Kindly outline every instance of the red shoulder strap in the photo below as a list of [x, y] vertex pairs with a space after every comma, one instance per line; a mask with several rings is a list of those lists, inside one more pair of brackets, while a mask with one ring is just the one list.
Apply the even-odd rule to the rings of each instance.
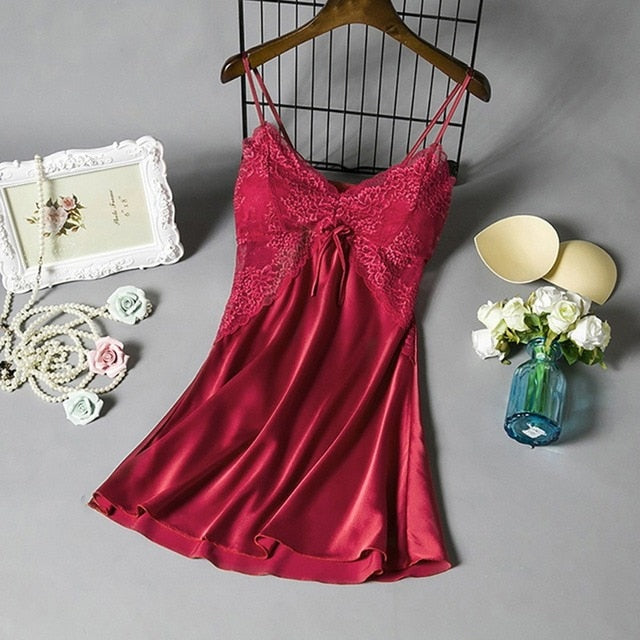
[[469, 69], [463, 81], [460, 83], [450, 92], [441, 106], [410, 150], [403, 162], [407, 161], [415, 154], [434, 127], [451, 102], [453, 103], [436, 137], [435, 142], [439, 144], [459, 105], [473, 76], [473, 70]]
[[277, 124], [281, 133], [289, 145], [293, 148], [291, 141], [287, 133], [281, 118], [277, 110], [262, 78], [260, 73], [256, 69], [252, 69], [249, 63], [248, 54], [242, 53], [242, 59], [245, 70], [245, 75], [248, 81], [260, 123], [264, 126], [265, 120], [263, 108], [259, 100], [254, 80], [256, 80]]

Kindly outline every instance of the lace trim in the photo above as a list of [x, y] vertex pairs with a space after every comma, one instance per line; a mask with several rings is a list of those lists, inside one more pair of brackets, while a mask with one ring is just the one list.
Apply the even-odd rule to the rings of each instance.
[[296, 277], [309, 257], [312, 237], [327, 225], [345, 224], [353, 230], [352, 246], [356, 272], [360, 275], [378, 301], [405, 328], [411, 322], [422, 270], [438, 239], [448, 210], [453, 180], [449, 174], [446, 158], [439, 145], [432, 145], [415, 156], [409, 163], [395, 166], [341, 192], [283, 141], [278, 130], [268, 123], [257, 128], [253, 136], [245, 141], [234, 197], [236, 219], [237, 255], [233, 285], [216, 340], [220, 339], [244, 325], [264, 307], [272, 303], [282, 286]]
[[[280, 232], [275, 228], [275, 215], [268, 216], [274, 221], [274, 226], [271, 238], [264, 246], [243, 238], [238, 239], [235, 274], [230, 296], [218, 330], [216, 341], [244, 326], [264, 307], [270, 305], [275, 299], [281, 287], [297, 277], [308, 258], [310, 241], [308, 233]], [[255, 256], [262, 257], [262, 261], [256, 261]], [[254, 256], [252, 263], [249, 256]]]

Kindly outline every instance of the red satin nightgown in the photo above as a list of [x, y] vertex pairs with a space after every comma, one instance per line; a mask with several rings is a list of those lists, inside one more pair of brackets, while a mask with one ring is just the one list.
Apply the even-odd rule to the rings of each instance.
[[[291, 146], [284, 131], [266, 122], [259, 108], [261, 124], [245, 142], [234, 198], [237, 240], [237, 262], [231, 294], [212, 349], [196, 377], [162, 421], [97, 490], [89, 504], [112, 519], [187, 557], [204, 557], [223, 569], [333, 583], [357, 583], [369, 580], [392, 581], [409, 576], [426, 576], [449, 569], [424, 449], [419, 411], [414, 305], [424, 264], [432, 253], [448, 211], [453, 181], [439, 139], [427, 148], [410, 153], [405, 161], [356, 185], [334, 185], [309, 165]], [[450, 94], [450, 118], [466, 87], [469, 77]]]

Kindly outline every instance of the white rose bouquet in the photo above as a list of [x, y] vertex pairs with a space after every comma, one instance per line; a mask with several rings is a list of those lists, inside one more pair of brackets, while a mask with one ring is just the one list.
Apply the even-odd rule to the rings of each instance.
[[572, 364], [578, 361], [591, 365], [597, 364], [606, 369], [602, 354], [611, 340], [611, 330], [609, 324], [589, 312], [591, 301], [577, 294], [550, 286], [543, 286], [532, 292], [526, 302], [518, 296], [495, 303], [490, 301], [479, 307], [477, 317], [486, 327], [472, 332], [472, 341], [475, 350], [481, 358], [498, 357], [504, 364], [509, 364], [508, 356], [513, 345], [526, 344], [532, 340], [542, 338], [549, 349], [554, 342], [558, 344], [567, 363]]

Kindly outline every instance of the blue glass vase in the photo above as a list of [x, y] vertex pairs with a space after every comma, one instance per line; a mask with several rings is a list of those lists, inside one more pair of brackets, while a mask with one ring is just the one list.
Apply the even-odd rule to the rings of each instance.
[[561, 350], [556, 342], [546, 347], [543, 337], [532, 341], [526, 346], [531, 358], [516, 368], [513, 377], [507, 407], [504, 428], [508, 435], [519, 442], [535, 447], [547, 445], [557, 440], [560, 435], [563, 409], [566, 393], [566, 378], [558, 366]]

